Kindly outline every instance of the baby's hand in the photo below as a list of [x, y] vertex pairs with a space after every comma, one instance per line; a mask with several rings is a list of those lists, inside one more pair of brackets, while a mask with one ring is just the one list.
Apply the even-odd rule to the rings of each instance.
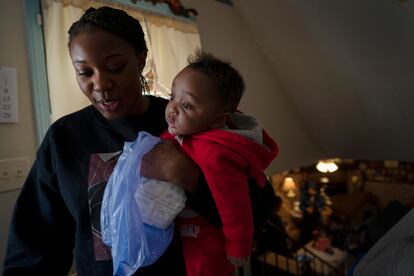
[[245, 265], [249, 262], [249, 257], [251, 256], [239, 258], [231, 256], [227, 256], [228, 260], [234, 265], [238, 267], [241, 267]]

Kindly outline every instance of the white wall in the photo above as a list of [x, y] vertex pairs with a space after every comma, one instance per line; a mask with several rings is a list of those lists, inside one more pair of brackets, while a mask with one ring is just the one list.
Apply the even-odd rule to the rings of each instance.
[[[6, 159], [20, 157], [28, 157], [31, 163], [33, 162], [36, 148], [36, 143], [33, 114], [31, 93], [27, 59], [22, 0], [0, 0], [0, 34], [1, 38], [0, 49], [0, 66], [14, 67], [17, 68], [17, 74], [19, 122], [14, 124], [0, 124], [0, 135], [1, 139], [0, 148], [0, 159]], [[14, 204], [19, 191], [0, 192], [0, 270], [2, 270], [5, 249], [9, 223]]]
[[240, 108], [243, 112], [251, 114], [258, 118], [271, 135], [277, 140], [280, 146], [280, 154], [267, 171], [269, 175], [285, 170], [311, 164], [322, 156], [321, 151], [307, 132], [305, 126], [287, 97], [283, 93], [278, 81], [278, 76], [272, 69], [260, 48], [234, 8], [224, 4], [210, 0], [182, 0], [183, 5], [187, 8], [195, 8], [198, 12], [197, 21], [203, 50], [208, 51], [215, 55], [231, 62], [241, 73], [245, 80], [247, 88], [241, 103]]

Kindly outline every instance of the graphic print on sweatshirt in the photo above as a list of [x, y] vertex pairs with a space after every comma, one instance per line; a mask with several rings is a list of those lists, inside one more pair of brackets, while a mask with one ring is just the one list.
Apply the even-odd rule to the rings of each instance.
[[100, 217], [103, 196], [106, 185], [111, 174], [122, 151], [112, 153], [99, 153], [91, 154], [89, 166], [88, 185], [88, 198], [91, 221], [95, 259], [96, 261], [111, 260], [111, 248], [103, 243], [101, 234]]

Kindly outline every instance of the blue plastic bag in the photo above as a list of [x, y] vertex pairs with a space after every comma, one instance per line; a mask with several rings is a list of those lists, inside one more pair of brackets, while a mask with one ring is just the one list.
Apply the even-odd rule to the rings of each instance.
[[137, 139], [132, 142], [125, 142], [123, 151], [108, 181], [103, 197], [101, 213], [101, 230], [103, 242], [111, 247], [113, 262], [113, 273], [118, 276], [131, 275], [140, 267], [151, 265], [165, 252], [172, 239], [174, 228], [174, 223], [164, 229], [156, 228], [143, 223], [138, 204], [135, 196], [137, 189], [141, 182], [147, 180], [140, 176], [141, 158], [150, 150], [161, 141], [160, 138], [151, 135], [145, 132], [140, 132]]

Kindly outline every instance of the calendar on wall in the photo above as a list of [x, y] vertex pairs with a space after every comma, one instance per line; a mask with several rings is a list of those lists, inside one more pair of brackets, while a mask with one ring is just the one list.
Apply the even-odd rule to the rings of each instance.
[[16, 68], [6, 67], [0, 66], [0, 123], [18, 123], [18, 111], [17, 82], [17, 72]]

